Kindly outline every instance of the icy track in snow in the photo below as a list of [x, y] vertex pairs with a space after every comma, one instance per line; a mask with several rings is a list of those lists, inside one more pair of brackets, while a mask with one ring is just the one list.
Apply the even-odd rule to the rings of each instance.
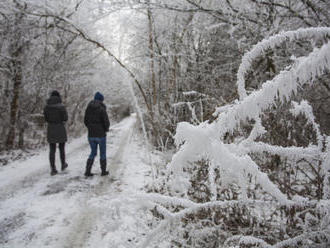
[[[63, 248], [86, 247], [136, 247], [139, 238], [145, 234], [146, 227], [140, 220], [148, 218], [134, 208], [134, 204], [126, 204], [127, 200], [142, 191], [150, 172], [150, 168], [145, 160], [146, 152], [140, 135], [135, 131], [136, 115], [132, 116], [111, 127], [107, 140], [107, 149], [109, 177], [100, 177], [99, 157], [97, 157], [93, 166], [92, 172], [97, 174], [92, 178], [85, 178], [83, 175], [87, 158], [90, 151], [86, 135], [67, 144], [66, 149], [67, 161], [69, 165], [68, 170], [51, 177], [49, 173], [48, 151], [43, 151], [38, 155], [21, 162], [16, 162], [0, 168], [0, 247], [12, 248], [21, 247], [59, 247]], [[57, 169], [59, 166], [58, 149], [56, 155]]]

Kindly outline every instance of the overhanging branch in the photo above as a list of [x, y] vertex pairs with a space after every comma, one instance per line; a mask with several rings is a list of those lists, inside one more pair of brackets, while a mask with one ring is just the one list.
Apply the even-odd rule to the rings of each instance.
[[56, 15], [50, 14], [26, 12], [25, 10], [25, 13], [31, 15], [40, 17], [44, 18], [48, 18], [50, 17], [60, 21], [70, 26], [73, 30], [59, 26], [56, 26], [64, 31], [65, 31], [78, 36], [85, 40], [86, 41], [93, 44], [98, 48], [102, 49], [105, 52], [117, 62], [130, 76], [134, 81], [138, 87], [143, 97], [143, 98], [148, 110], [150, 111], [151, 109], [144, 91], [140, 83], [133, 72], [125, 65], [108, 49], [102, 44], [96, 40], [93, 39], [87, 35], [84, 31], [79, 28], [69, 20], [67, 18]]

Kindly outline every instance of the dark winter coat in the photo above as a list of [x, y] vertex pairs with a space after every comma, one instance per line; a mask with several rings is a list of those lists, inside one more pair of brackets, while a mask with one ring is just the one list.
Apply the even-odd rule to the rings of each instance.
[[57, 96], [52, 96], [47, 100], [47, 104], [44, 109], [44, 116], [45, 120], [48, 124], [47, 133], [47, 141], [50, 143], [65, 143], [67, 140], [67, 135], [66, 130], [64, 124], [68, 119], [68, 115], [65, 107], [62, 103], [61, 98]]
[[97, 100], [92, 100], [88, 105], [85, 112], [84, 123], [85, 125], [88, 129], [88, 137], [105, 137], [107, 132], [109, 131], [110, 124], [108, 116], [106, 109], [106, 107], [101, 101]]

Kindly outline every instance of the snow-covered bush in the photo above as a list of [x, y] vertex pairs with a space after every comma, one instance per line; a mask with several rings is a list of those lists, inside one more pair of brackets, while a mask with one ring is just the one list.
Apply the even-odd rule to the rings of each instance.
[[[264, 112], [280, 103], [288, 103], [298, 90], [305, 85], [311, 84], [330, 67], [330, 42], [316, 48], [306, 56], [297, 58], [291, 66], [282, 71], [272, 79], [262, 84], [259, 90], [246, 94], [244, 77], [251, 67], [253, 60], [283, 43], [303, 39], [326, 40], [330, 34], [330, 28], [307, 28], [278, 34], [262, 41], [243, 57], [237, 76], [237, 82], [240, 99], [233, 104], [219, 107], [214, 114], [216, 118], [212, 123], [205, 122], [195, 125], [183, 122], [177, 126], [175, 140], [178, 150], [168, 167], [166, 194], [151, 194], [144, 196], [145, 200], [152, 202], [160, 218], [159, 227], [147, 237], [142, 246], [149, 246], [166, 234], [168, 239], [174, 245], [185, 247], [308, 247], [320, 245], [325, 247], [330, 244], [330, 205], [329, 196], [330, 150], [328, 138], [322, 134], [313, 114], [313, 110], [307, 101], [295, 102], [291, 104], [293, 117], [304, 115], [305, 121], [313, 131], [314, 137], [306, 147], [293, 146], [285, 147], [262, 142], [262, 137], [267, 135], [268, 130], [264, 127], [262, 119]], [[264, 168], [262, 163], [273, 157], [286, 161], [283, 168], [277, 168], [276, 160], [270, 160], [274, 169]], [[253, 125], [248, 135], [237, 135], [246, 123]], [[234, 136], [229, 142], [226, 138], [228, 134]], [[276, 171], [282, 175], [273, 175]]]

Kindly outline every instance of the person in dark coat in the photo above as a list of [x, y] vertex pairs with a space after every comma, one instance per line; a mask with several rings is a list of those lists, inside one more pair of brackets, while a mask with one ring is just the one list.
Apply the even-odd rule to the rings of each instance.
[[55, 159], [56, 145], [59, 144], [60, 155], [61, 165], [61, 171], [65, 170], [68, 166], [65, 159], [65, 143], [67, 140], [67, 135], [66, 130], [64, 124], [68, 119], [68, 115], [65, 107], [62, 102], [60, 95], [58, 91], [54, 90], [51, 94], [44, 109], [44, 116], [45, 120], [48, 124], [47, 131], [47, 140], [49, 144], [50, 149], [49, 156], [51, 171], [51, 175], [57, 175], [57, 170], [55, 164]]
[[85, 126], [88, 128], [88, 140], [90, 145], [91, 151], [87, 161], [85, 175], [86, 177], [93, 176], [93, 173], [91, 173], [92, 166], [95, 158], [97, 154], [97, 147], [99, 146], [100, 153], [100, 157], [101, 175], [104, 176], [108, 175], [109, 173], [106, 169], [107, 165], [106, 154], [106, 134], [109, 130], [110, 124], [107, 112], [106, 107], [103, 102], [104, 96], [99, 92], [97, 92], [94, 97], [94, 99], [88, 105], [85, 112], [84, 121]]

